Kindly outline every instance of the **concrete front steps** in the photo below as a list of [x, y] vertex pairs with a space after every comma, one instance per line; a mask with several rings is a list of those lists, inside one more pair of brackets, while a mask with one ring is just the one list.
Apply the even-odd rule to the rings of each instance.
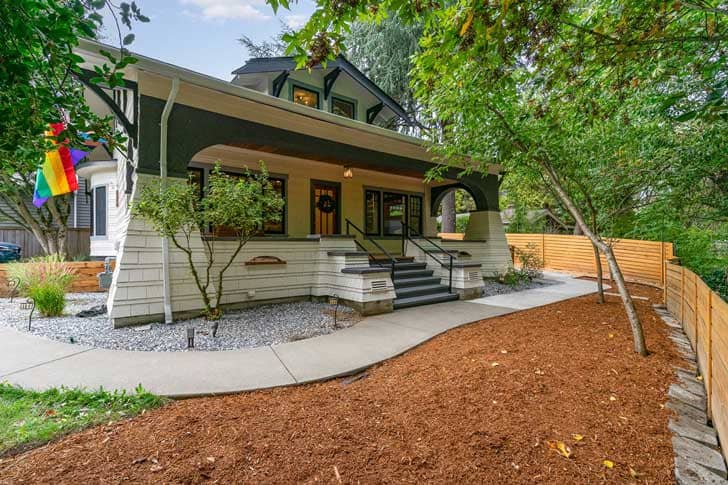
[[[434, 276], [434, 271], [427, 268], [427, 264], [423, 262], [417, 262], [410, 258], [396, 261], [394, 267], [393, 282], [397, 298], [393, 302], [394, 310], [405, 308], [457, 300], [460, 295], [450, 292], [447, 286], [440, 283], [440, 277]], [[384, 265], [384, 263], [372, 263], [375, 264]], [[389, 262], [386, 266], [391, 267]]]

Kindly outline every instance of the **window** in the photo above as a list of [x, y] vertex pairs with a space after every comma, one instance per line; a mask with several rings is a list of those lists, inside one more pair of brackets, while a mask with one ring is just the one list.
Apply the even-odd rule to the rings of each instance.
[[[266, 221], [263, 226], [263, 232], [266, 234], [285, 234], [285, 205], [280, 209], [281, 215], [280, 220], [276, 222], [270, 221]], [[286, 201], [285, 180], [286, 179], [269, 177], [269, 181], [276, 192]]]
[[103, 237], [107, 235], [107, 186], [98, 186], [93, 189], [92, 196], [93, 209], [92, 234], [94, 236]]
[[402, 235], [402, 226], [401, 222], [405, 220], [406, 206], [407, 196], [403, 194], [383, 192], [383, 221], [384, 235]]
[[297, 85], [293, 85], [292, 90], [292, 100], [294, 103], [303, 105], [319, 109], [319, 96], [318, 92]]
[[199, 194], [199, 198], [202, 199], [204, 195], [204, 170], [201, 168], [189, 168], [187, 169], [189, 180], [188, 178], [189, 183], [197, 186]]
[[355, 119], [356, 115], [354, 103], [337, 97], [332, 97], [331, 106], [331, 112], [334, 114], [351, 119]]
[[409, 209], [408, 224], [410, 228], [412, 233], [422, 234], [422, 206], [423, 202], [421, 196], [411, 195], [409, 197]]
[[[285, 225], [286, 207], [285, 203], [281, 210], [281, 216], [278, 222], [268, 221], [264, 222], [261, 233], [266, 234], [285, 234], [286, 229]], [[286, 179], [279, 177], [270, 177], [269, 175], [268, 179], [273, 188], [283, 199], [286, 202]], [[221, 237], [235, 237], [237, 234], [234, 229], [224, 226], [211, 228], [214, 236]], [[233, 178], [244, 178], [245, 174], [233, 172], [222, 172]], [[188, 169], [194, 184], [195, 177], [192, 170], [198, 170], [202, 171], [202, 169], [192, 169]], [[201, 189], [201, 194], [204, 192]]]
[[377, 191], [367, 190], [365, 192], [365, 233], [368, 235], [379, 235], [381, 231], [380, 226], [381, 193], [382, 192]]
[[402, 193], [375, 189], [365, 189], [365, 212], [364, 216], [365, 232], [367, 236], [402, 236], [402, 222], [406, 222], [410, 227], [412, 234], [423, 234], [423, 195]]

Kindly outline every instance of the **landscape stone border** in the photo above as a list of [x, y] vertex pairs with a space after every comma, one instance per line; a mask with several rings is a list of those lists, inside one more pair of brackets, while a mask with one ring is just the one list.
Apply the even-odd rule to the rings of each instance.
[[707, 397], [704, 384], [699, 377], [696, 355], [680, 323], [669, 313], [664, 305], [654, 305], [654, 309], [670, 330], [669, 338], [673, 341], [685, 362], [683, 367], [675, 367], [677, 382], [669, 387], [667, 407], [676, 414], [671, 418], [668, 426], [673, 435], [672, 442], [675, 458], [675, 467], [674, 471], [676, 482], [681, 485], [706, 484], [728, 484], [728, 470], [722, 454], [720, 444], [716, 430], [712, 427], [707, 414]]

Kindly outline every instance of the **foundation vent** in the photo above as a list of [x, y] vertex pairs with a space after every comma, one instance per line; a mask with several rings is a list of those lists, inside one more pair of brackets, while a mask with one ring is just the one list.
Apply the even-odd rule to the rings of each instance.
[[480, 272], [481, 271], [470, 271], [468, 274], [468, 279], [472, 281], [481, 279]]
[[371, 282], [371, 287], [373, 292], [386, 291], [387, 289], [387, 281], [385, 280], [376, 280]]

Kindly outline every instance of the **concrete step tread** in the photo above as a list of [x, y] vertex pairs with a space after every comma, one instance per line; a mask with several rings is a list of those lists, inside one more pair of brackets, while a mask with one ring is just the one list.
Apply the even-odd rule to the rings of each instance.
[[444, 285], [438, 283], [436, 284], [432, 284], [412, 286], [397, 288], [395, 288], [396, 294], [398, 298], [403, 298], [411, 296], [423, 295], [430, 294], [446, 292], [448, 291], [448, 287]]
[[421, 269], [412, 269], [400, 270], [395, 267], [394, 278], [397, 279], [401, 279], [413, 277], [420, 277], [431, 276], [435, 273], [433, 270]]
[[393, 303], [394, 309], [406, 308], [409, 307], [422, 305], [438, 303], [457, 300], [459, 295], [447, 292], [447, 288], [443, 293], [424, 295], [395, 299]]
[[426, 285], [439, 284], [442, 278], [439, 277], [429, 276], [424, 276], [426, 277], [397, 278], [393, 281], [395, 288], [396, 289], [414, 286], [422, 286]]

